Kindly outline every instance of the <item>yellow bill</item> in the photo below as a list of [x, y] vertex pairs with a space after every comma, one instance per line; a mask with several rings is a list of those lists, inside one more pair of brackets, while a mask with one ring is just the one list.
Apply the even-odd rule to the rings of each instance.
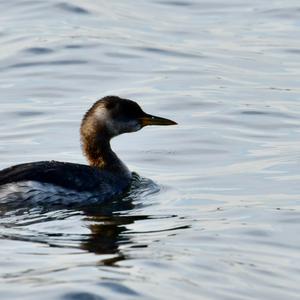
[[176, 122], [169, 119], [164, 118], [151, 115], [146, 114], [146, 115], [142, 117], [139, 119], [141, 123], [142, 126], [155, 125], [177, 125], [177, 123]]

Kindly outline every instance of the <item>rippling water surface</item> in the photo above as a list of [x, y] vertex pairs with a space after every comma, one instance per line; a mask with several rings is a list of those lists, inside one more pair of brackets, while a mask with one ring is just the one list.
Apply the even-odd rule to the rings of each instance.
[[107, 207], [50, 209], [46, 207], [12, 209], [2, 205], [0, 223], [0, 283], [1, 299], [58, 299], [71, 300], [132, 299], [299, 299], [300, 261], [300, 169], [300, 4], [298, 0], [248, 1], [236, 0], [146, 1], [56, 0], [48, 1], [20, 0], [1, 2], [0, 35], [0, 126], [0, 168], [23, 162], [51, 159], [84, 163], [80, 148], [78, 129], [83, 112], [97, 99], [105, 95], [113, 94], [137, 100], [147, 112], [177, 120], [179, 126], [147, 128], [135, 134], [124, 135], [113, 140], [113, 147], [132, 170], [140, 175], [131, 191], [124, 199]]

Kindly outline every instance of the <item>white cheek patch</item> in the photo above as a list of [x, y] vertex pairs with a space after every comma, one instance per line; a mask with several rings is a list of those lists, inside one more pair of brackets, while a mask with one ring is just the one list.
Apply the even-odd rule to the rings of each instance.
[[106, 120], [106, 124], [105, 122], [107, 128], [112, 136], [116, 136], [116, 135], [120, 134], [120, 129], [117, 123], [116, 125], [115, 122], [114, 122], [110, 119]]
[[98, 122], [101, 124], [105, 125], [109, 132], [114, 136], [119, 134], [118, 128], [117, 128], [112, 120], [110, 115], [109, 113], [104, 106], [101, 106], [100, 108], [99, 106], [95, 112], [95, 116]]
[[101, 106], [97, 108], [95, 112], [95, 116], [97, 120], [101, 122], [105, 122], [106, 120], [110, 118], [108, 113], [104, 106]]
[[140, 129], [141, 129], [141, 125], [136, 121], [130, 121], [126, 122], [118, 122], [117, 125], [119, 134], [127, 132], [134, 132]]
[[131, 125], [131, 130], [132, 128], [131, 132], [134, 132], [140, 130], [142, 128], [141, 124], [137, 123], [139, 122], [133, 121]]
[[133, 132], [137, 131], [141, 129], [141, 126], [138, 121], [134, 120], [125, 122], [119, 121], [112, 119], [109, 111], [107, 111], [105, 107], [101, 106], [95, 111], [95, 117], [97, 118], [98, 122], [104, 125], [112, 136], [116, 136], [123, 133], [129, 132]]

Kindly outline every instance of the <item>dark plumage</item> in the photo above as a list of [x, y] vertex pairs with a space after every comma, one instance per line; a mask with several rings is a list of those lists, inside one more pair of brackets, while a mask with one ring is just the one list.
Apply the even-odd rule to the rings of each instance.
[[[138, 130], [147, 125], [172, 125], [177, 123], [170, 120], [149, 115], [144, 112], [136, 102], [127, 99], [123, 99], [115, 96], [107, 96], [94, 103], [84, 116], [82, 122], [80, 130], [82, 147], [83, 151], [89, 162], [90, 166], [63, 162], [51, 161], [45, 161], [21, 164], [0, 171], [0, 182], [1, 190], [7, 184], [11, 184], [31, 182], [36, 182], [44, 184], [51, 184], [66, 189], [78, 192], [87, 192], [100, 195], [102, 194], [101, 200], [119, 194], [123, 191], [130, 185], [131, 177], [131, 173], [128, 169], [111, 149], [110, 145], [110, 141], [113, 137], [126, 132], [133, 132]], [[26, 190], [26, 184], [22, 184], [22, 188]]]
[[[63, 188], [75, 190], [79, 192], [100, 192], [105, 187], [114, 185], [116, 178], [109, 172], [95, 167], [91, 167], [86, 165], [54, 161], [39, 161], [41, 162], [26, 163], [10, 167], [0, 171], [0, 185], [23, 181], [35, 181], [43, 183], [48, 183], [63, 187]], [[128, 183], [125, 177], [123, 180], [119, 180], [119, 185], [122, 189]]]

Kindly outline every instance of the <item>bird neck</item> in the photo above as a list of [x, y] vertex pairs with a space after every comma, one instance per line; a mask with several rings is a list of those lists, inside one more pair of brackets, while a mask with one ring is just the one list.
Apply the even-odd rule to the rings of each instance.
[[129, 175], [129, 170], [122, 162], [111, 148], [110, 141], [110, 137], [104, 134], [102, 135], [96, 134], [92, 134], [87, 138], [82, 136], [82, 141], [83, 151], [89, 162], [90, 166], [116, 173], [119, 175]]

